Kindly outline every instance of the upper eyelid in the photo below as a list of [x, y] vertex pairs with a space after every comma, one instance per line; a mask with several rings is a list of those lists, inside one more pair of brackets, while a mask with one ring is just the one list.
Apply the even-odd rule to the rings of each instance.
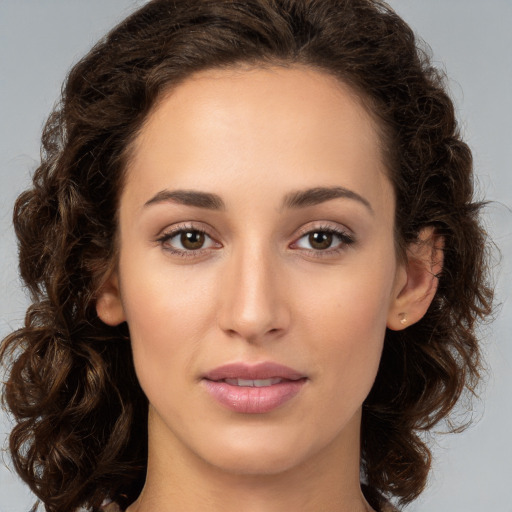
[[327, 221], [315, 221], [307, 223], [299, 228], [296, 232], [297, 234], [295, 235], [296, 239], [312, 232], [319, 231], [327, 231], [344, 234], [348, 236], [355, 237], [353, 230], [344, 225], [337, 222]]
[[323, 232], [333, 234], [339, 238], [344, 239], [346, 244], [348, 239], [353, 243], [356, 239], [350, 234], [341, 230], [327, 229], [314, 229], [309, 231], [308, 231], [299, 236], [295, 238], [291, 245], [295, 245], [301, 240], [312, 233]]
[[[219, 244], [221, 236], [213, 227], [201, 221], [193, 221], [185, 221], [174, 223], [164, 228], [156, 235], [155, 240], [159, 241], [165, 238], [171, 238], [184, 231], [198, 231], [203, 233]], [[335, 221], [318, 220], [305, 223], [292, 234], [290, 234], [291, 244], [295, 243], [301, 238], [306, 235], [316, 231], [326, 231], [345, 235], [355, 240], [356, 237], [353, 231], [345, 225]]]
[[212, 239], [216, 239], [219, 237], [215, 234], [215, 230], [206, 224], [202, 222], [198, 221], [183, 221], [185, 222], [180, 222], [167, 226], [161, 230], [159, 232], [156, 236], [157, 241], [158, 240], [164, 237], [170, 237], [174, 236], [179, 233], [185, 231], [198, 231], [203, 233], [207, 235]]

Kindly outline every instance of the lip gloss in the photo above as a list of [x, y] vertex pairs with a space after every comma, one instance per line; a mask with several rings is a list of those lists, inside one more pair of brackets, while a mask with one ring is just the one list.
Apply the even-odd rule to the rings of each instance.
[[299, 393], [307, 380], [306, 376], [289, 367], [273, 362], [263, 362], [255, 364], [242, 363], [227, 364], [214, 369], [204, 375], [202, 381], [208, 393], [218, 402], [225, 407], [235, 412], [250, 414], [259, 414], [269, 412], [286, 403]]
[[204, 379], [203, 381], [207, 390], [214, 399], [224, 406], [233, 411], [241, 413], [254, 414], [270, 412], [293, 398], [301, 389], [305, 383], [305, 379], [295, 380], [285, 380], [281, 382], [267, 386], [262, 387], [240, 386], [229, 384], [224, 381], [212, 381]]

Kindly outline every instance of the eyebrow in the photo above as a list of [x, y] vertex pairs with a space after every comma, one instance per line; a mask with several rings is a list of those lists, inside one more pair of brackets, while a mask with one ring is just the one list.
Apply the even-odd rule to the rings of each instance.
[[341, 187], [335, 186], [337, 187], [316, 187], [287, 194], [284, 201], [284, 206], [288, 208], [300, 208], [317, 205], [330, 200], [340, 198], [344, 198], [357, 201], [362, 204], [374, 215], [374, 211], [369, 201], [354, 191]]
[[144, 204], [144, 207], [165, 202], [172, 202], [188, 206], [203, 208], [213, 210], [221, 210], [225, 209], [225, 205], [222, 199], [216, 194], [190, 190], [176, 190], [172, 191], [168, 190], [162, 190], [150, 199]]
[[[284, 207], [291, 209], [303, 208], [320, 204], [327, 201], [339, 198], [344, 198], [354, 200], [362, 204], [374, 215], [374, 211], [368, 200], [352, 190], [336, 186], [338, 187], [317, 187], [293, 192], [286, 195], [283, 202]], [[162, 190], [145, 203], [143, 207], [166, 202], [172, 202], [188, 206], [203, 208], [213, 210], [225, 210], [225, 204], [221, 197], [216, 194], [191, 190]]]

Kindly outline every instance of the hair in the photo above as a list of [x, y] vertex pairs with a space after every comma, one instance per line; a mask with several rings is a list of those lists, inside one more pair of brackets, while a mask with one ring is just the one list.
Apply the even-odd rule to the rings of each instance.
[[363, 404], [361, 462], [366, 493], [394, 498], [403, 505], [415, 499], [424, 488], [432, 459], [422, 434], [447, 417], [464, 390], [474, 390], [482, 368], [475, 328], [491, 311], [492, 291], [488, 283], [487, 238], [478, 218], [482, 205], [474, 200], [471, 152], [460, 136], [441, 72], [435, 69], [408, 25], [381, 0], [152, 0], [130, 16], [103, 38], [70, 72], [59, 103], [43, 128], [41, 163], [33, 177], [33, 187], [19, 196], [14, 209], [14, 223], [19, 245], [20, 272], [32, 299], [23, 327], [4, 339], [0, 357], [8, 369], [4, 400], [17, 422], [9, 438], [14, 467], [49, 512], [65, 512], [84, 506], [97, 510], [106, 495], [126, 506], [139, 495], [144, 481], [147, 461], [147, 401], [135, 376], [127, 326], [109, 327], [97, 318], [95, 296], [116, 262], [117, 207], [132, 143], [161, 95], [200, 70], [245, 64], [254, 65], [306, 66], [334, 76], [357, 92], [379, 127], [388, 170], [396, 195], [396, 240], [399, 253], [416, 240], [421, 229], [431, 225], [444, 240], [444, 265], [434, 300], [422, 320], [402, 331], [386, 331], [381, 364], [372, 390]]

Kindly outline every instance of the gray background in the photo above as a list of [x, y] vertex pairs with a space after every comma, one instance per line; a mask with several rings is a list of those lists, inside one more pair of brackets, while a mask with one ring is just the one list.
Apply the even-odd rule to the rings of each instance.
[[[483, 331], [484, 347], [491, 370], [474, 411], [476, 424], [462, 435], [436, 436], [434, 449], [436, 457], [428, 488], [419, 500], [407, 508], [407, 512], [512, 512], [511, 484], [512, 479], [512, 345], [509, 340], [512, 329], [512, 214], [509, 209], [512, 204], [512, 30], [512, 1], [506, 0], [391, 0], [391, 4], [431, 46], [436, 64], [448, 70], [452, 95], [456, 102], [463, 132], [474, 151], [479, 191], [494, 203], [487, 209], [486, 223], [501, 251], [501, 264], [496, 273], [498, 300], [502, 305], [495, 323]], [[10, 223], [12, 205], [17, 195], [28, 185], [30, 175], [37, 165], [40, 132], [44, 121], [58, 97], [60, 86], [70, 66], [80, 58], [96, 40], [143, 1], [127, 0], [0, 0], [0, 291], [0, 338], [21, 324], [27, 303], [17, 275], [16, 247]], [[0, 462], [0, 512], [19, 512], [28, 510], [34, 499], [11, 471]], [[4, 447], [10, 420], [0, 412], [0, 447]], [[4, 462], [8, 464], [8, 456], [4, 453]]]

